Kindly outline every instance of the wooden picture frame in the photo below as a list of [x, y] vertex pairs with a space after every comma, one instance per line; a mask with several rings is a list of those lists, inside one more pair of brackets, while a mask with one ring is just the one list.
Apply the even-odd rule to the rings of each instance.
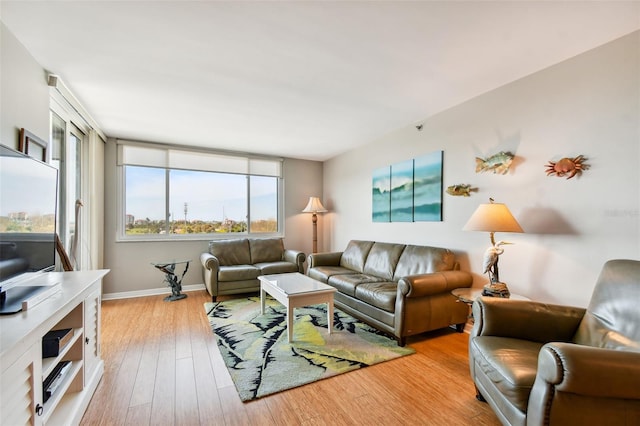
[[43, 162], [47, 162], [47, 153], [48, 143], [44, 140], [38, 137], [32, 133], [21, 127], [19, 138], [19, 151], [23, 153], [39, 160]]

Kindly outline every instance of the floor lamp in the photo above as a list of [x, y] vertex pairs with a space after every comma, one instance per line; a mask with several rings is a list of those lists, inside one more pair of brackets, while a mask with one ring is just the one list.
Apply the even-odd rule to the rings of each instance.
[[313, 253], [317, 253], [317, 213], [323, 213], [329, 211], [324, 208], [319, 198], [317, 197], [310, 197], [307, 205], [302, 212], [305, 213], [312, 213], [313, 235]]

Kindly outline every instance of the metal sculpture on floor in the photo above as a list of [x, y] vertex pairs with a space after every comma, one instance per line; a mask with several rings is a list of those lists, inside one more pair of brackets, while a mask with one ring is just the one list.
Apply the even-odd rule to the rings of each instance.
[[[165, 297], [164, 301], [173, 301], [183, 299], [188, 295], [181, 293], [182, 288], [181, 283], [188, 270], [190, 259], [185, 261], [175, 261], [160, 263], [152, 263], [152, 265], [165, 274], [165, 282], [167, 282], [169, 287], [171, 287], [172, 293], [170, 296]], [[176, 266], [181, 264], [185, 264], [184, 269], [179, 279], [175, 272], [176, 270]]]

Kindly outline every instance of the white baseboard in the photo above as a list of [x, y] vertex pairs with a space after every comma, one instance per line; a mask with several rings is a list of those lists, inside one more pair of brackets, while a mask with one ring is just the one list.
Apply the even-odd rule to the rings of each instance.
[[[124, 292], [110, 293], [102, 295], [102, 300], [111, 300], [132, 298], [139, 297], [158, 295], [164, 294], [169, 295], [171, 294], [171, 290], [167, 285], [166, 287], [143, 290]], [[201, 290], [205, 290], [204, 284], [196, 284], [192, 285], [188, 285], [182, 286], [182, 292], [196, 291]]]

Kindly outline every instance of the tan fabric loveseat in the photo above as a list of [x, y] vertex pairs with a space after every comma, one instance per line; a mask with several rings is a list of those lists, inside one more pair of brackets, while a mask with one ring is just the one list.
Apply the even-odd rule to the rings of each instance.
[[250, 239], [244, 239], [222, 240], [210, 241], [208, 251], [201, 254], [200, 259], [203, 266], [203, 277], [205, 285], [214, 302], [219, 295], [239, 294], [259, 291], [260, 287], [258, 276], [268, 274], [295, 272], [303, 273], [303, 266], [305, 259], [305, 253], [285, 248], [282, 238]]
[[453, 253], [447, 249], [433, 247], [352, 240], [343, 252], [322, 253], [308, 255], [309, 267], [307, 274], [311, 277], [335, 287], [338, 291], [334, 294], [335, 306], [344, 311], [395, 337], [403, 347], [406, 342], [406, 337], [453, 325], [461, 332], [466, 322], [469, 311], [467, 305], [458, 302], [451, 292], [454, 288], [471, 287], [472, 277], [470, 273], [461, 271]]

